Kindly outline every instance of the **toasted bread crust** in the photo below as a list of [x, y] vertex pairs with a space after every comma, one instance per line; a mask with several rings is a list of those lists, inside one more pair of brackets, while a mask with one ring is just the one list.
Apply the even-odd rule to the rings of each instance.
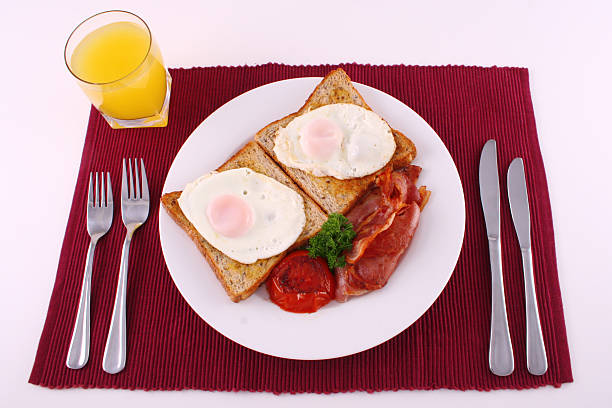
[[[230, 258], [212, 246], [195, 228], [184, 215], [177, 201], [182, 192], [178, 191], [165, 194], [161, 197], [161, 203], [171, 217], [189, 236], [206, 259], [217, 278], [221, 283], [232, 301], [238, 302], [247, 298], [264, 282], [272, 269], [284, 256], [285, 252], [278, 255], [249, 264], [242, 264]], [[234, 168], [246, 167], [273, 178], [300, 193], [304, 199], [304, 204], [306, 216], [306, 224], [300, 236], [290, 249], [303, 245], [311, 237], [315, 235], [327, 218], [322, 210], [292, 182], [290, 178], [277, 166], [255, 142], [249, 142], [217, 170], [222, 171]]]
[[[303, 105], [298, 111], [268, 125], [255, 134], [255, 139], [264, 149], [303, 190], [322, 208], [328, 213], [337, 212], [345, 214], [351, 209], [372, 184], [380, 171], [374, 174], [355, 179], [339, 180], [332, 177], [316, 177], [302, 170], [288, 167], [279, 161], [273, 151], [275, 135], [278, 128], [285, 126], [295, 117], [324, 105], [335, 103], [351, 103], [371, 110], [363, 98], [353, 86], [348, 76], [344, 70], [339, 68], [328, 73], [311, 94]], [[410, 163], [416, 156], [416, 148], [413, 142], [399, 131], [392, 129], [396, 145], [396, 150], [388, 165], [396, 167], [395, 162]]]

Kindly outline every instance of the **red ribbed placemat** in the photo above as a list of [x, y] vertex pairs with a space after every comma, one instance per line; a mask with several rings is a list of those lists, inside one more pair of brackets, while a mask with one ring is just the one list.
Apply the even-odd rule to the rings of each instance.
[[[354, 80], [382, 90], [408, 104], [434, 128], [453, 156], [463, 183], [466, 202], [466, 226], [464, 246], [454, 274], [436, 303], [406, 331], [376, 348], [349, 357], [323, 361], [299, 361], [276, 358], [254, 352], [226, 339], [201, 320], [187, 305], [173, 283], [163, 260], [158, 233], [158, 206], [162, 186], [175, 154], [196, 126], [219, 106], [249, 89], [277, 80], [305, 76], [323, 76], [335, 66], [292, 66], [270, 64], [253, 67], [219, 67], [170, 70], [173, 78], [169, 126], [165, 128], [112, 130], [95, 110], [91, 112], [78, 179], [61, 254], [55, 283], [30, 382], [47, 387], [96, 387], [105, 388], [234, 390], [326, 393], [359, 390], [373, 391], [407, 389], [519, 389], [572, 382], [572, 376], [556, 264], [552, 221], [545, 174], [537, 137], [526, 69], [507, 68], [341, 65]], [[516, 366], [514, 374], [504, 378], [493, 376], [487, 366], [490, 307], [490, 278], [487, 241], [478, 192], [478, 160], [483, 143], [490, 138], [498, 139], [501, 192], [506, 191], [505, 170], [514, 156], [524, 157], [532, 212], [533, 255], [538, 299], [550, 370], [542, 377], [531, 376], [526, 369], [524, 301], [521, 260], [506, 199], [502, 199], [502, 239], [506, 295]], [[78, 301], [88, 241], [85, 222], [85, 201], [88, 172], [99, 170], [111, 170], [113, 186], [120, 186], [120, 162], [122, 157], [143, 157], [146, 163], [152, 199], [149, 219], [132, 243], [128, 289], [128, 356], [126, 369], [116, 376], [104, 373], [101, 366], [105, 340], [110, 321], [124, 230], [116, 204], [114, 226], [97, 246], [92, 285], [92, 317], [90, 358], [86, 367], [77, 371], [66, 368], [65, 362]]]

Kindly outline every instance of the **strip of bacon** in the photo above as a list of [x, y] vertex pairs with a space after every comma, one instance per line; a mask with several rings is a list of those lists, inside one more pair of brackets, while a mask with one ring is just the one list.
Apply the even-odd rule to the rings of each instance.
[[421, 169], [416, 166], [409, 166], [404, 168], [393, 171], [389, 168], [378, 176], [375, 187], [362, 202], [349, 212], [347, 217], [354, 227], [356, 233], [351, 250], [345, 256], [346, 261], [353, 264], [357, 262], [363, 254], [365, 250], [376, 238], [382, 232], [389, 228], [393, 222], [396, 215], [403, 207], [414, 201], [419, 201], [420, 195], [415, 183]]
[[346, 261], [350, 263], [354, 263], [358, 261], [366, 249], [376, 238], [379, 234], [389, 228], [393, 222], [396, 214], [403, 205], [399, 208], [396, 208], [390, 205], [384, 205], [380, 207], [357, 229], [352, 248], [345, 256]]
[[336, 293], [336, 300], [345, 301], [351, 296], [357, 296], [383, 287], [395, 269], [402, 255], [408, 247], [418, 225], [420, 214], [420, 206], [424, 199], [424, 190], [420, 191], [415, 184], [421, 169], [415, 165], [393, 171], [388, 170], [380, 175], [373, 190], [354, 208], [347, 214], [347, 218], [352, 222], [357, 233], [351, 249], [345, 256], [347, 263], [345, 267], [336, 269], [337, 288]]
[[336, 268], [336, 301], [343, 302], [352, 296], [358, 296], [385, 286], [398, 264], [401, 257], [407, 249], [417, 229], [420, 217], [420, 210], [417, 204], [413, 202], [398, 213], [390, 228], [379, 234], [377, 240], [370, 245], [356, 264], [347, 264], [344, 268]]

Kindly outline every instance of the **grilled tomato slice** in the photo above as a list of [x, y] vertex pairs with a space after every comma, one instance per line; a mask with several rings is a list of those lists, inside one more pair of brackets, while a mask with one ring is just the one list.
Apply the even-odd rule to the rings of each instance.
[[307, 250], [300, 250], [291, 253], [281, 260], [274, 268], [268, 278], [266, 285], [271, 301], [284, 310], [295, 313], [312, 313], [328, 303], [334, 298], [335, 288], [335, 280], [329, 269], [326, 261], [322, 258], [310, 258]]

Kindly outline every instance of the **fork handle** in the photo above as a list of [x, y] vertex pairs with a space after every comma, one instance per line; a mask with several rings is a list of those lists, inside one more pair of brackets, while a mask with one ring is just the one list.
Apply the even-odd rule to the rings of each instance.
[[70, 345], [66, 361], [67, 368], [75, 369], [79, 369], [85, 366], [88, 360], [90, 344], [90, 307], [91, 279], [94, 255], [97, 239], [91, 239], [87, 255], [79, 303], [77, 315], [74, 326]]
[[104, 353], [103, 362], [103, 368], [105, 372], [112, 374], [118, 373], [124, 369], [126, 360], [126, 302], [129, 252], [132, 235], [132, 231], [128, 231], [123, 245], [119, 275], [111, 322]]

